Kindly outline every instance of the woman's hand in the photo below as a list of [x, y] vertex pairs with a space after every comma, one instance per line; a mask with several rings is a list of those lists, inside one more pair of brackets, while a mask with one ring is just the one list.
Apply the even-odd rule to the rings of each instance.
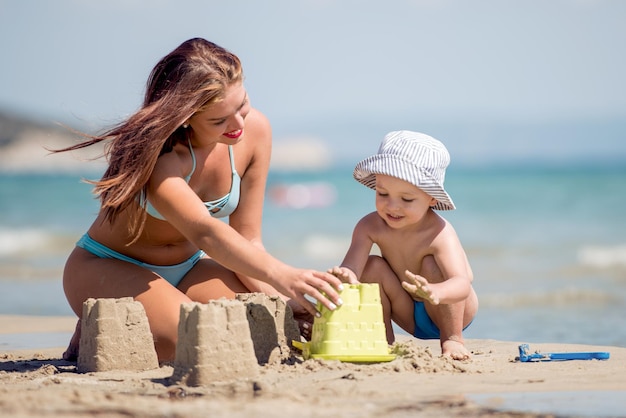
[[359, 284], [356, 274], [350, 269], [346, 267], [339, 266], [335, 266], [327, 271], [338, 278], [343, 282], [351, 284]]
[[321, 314], [317, 309], [314, 301], [318, 301], [324, 306], [331, 311], [344, 304], [337, 292], [343, 290], [342, 282], [332, 274], [313, 270], [299, 269], [295, 269], [295, 278], [293, 277], [286, 283], [275, 283], [278, 285], [282, 284], [282, 286], [277, 286], [279, 291], [288, 297], [296, 301], [312, 315], [319, 317]]

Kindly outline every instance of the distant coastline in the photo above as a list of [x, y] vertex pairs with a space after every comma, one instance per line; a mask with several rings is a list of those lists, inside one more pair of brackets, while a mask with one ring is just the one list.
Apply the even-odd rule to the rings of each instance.
[[[283, 172], [322, 171], [336, 167], [353, 167], [356, 162], [375, 152], [384, 132], [395, 129], [412, 129], [430, 134], [445, 142], [452, 156], [451, 170], [467, 168], [475, 170], [494, 168], [527, 169], [548, 168], [559, 169], [588, 167], [609, 169], [624, 168], [626, 164], [626, 117], [596, 118], [535, 121], [505, 121], [494, 119], [466, 121], [417, 120], [411, 123], [389, 120], [374, 122], [370, 120], [361, 121], [348, 117], [340, 123], [336, 121], [291, 121], [289, 130], [278, 121], [273, 123], [274, 137], [270, 170]], [[42, 118], [17, 115], [0, 109], [0, 173], [102, 173], [107, 165], [104, 158], [93, 160], [102, 154], [102, 147], [94, 146], [75, 152], [50, 155], [47, 149], [63, 148], [74, 144], [81, 139], [71, 129], [89, 132], [88, 128], [72, 124], [44, 122]]]
[[60, 172], [93, 172], [104, 166], [104, 161], [97, 162], [91, 161], [102, 154], [102, 148], [97, 146], [90, 149], [60, 154], [51, 154], [47, 149], [58, 149], [74, 145], [79, 140], [78, 136], [72, 133], [72, 127], [66, 127], [3, 112], [0, 112], [0, 172], [4, 173], [27, 172], [37, 173]]

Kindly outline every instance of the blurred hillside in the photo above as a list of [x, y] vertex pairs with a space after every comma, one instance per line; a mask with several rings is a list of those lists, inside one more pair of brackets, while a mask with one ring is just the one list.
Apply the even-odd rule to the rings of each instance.
[[36, 173], [59, 172], [88, 172], [97, 170], [103, 167], [103, 162], [97, 162], [89, 161], [101, 154], [101, 147], [91, 147], [92, 149], [56, 154], [49, 153], [48, 149], [58, 149], [75, 144], [81, 138], [72, 132], [72, 128], [51, 123], [46, 123], [40, 120], [0, 111], [0, 172], [31, 172]]
[[[9, 173], [55, 173], [72, 172], [87, 173], [102, 172], [106, 166], [103, 158], [93, 160], [102, 154], [102, 146], [95, 145], [86, 149], [57, 154], [50, 153], [48, 149], [59, 149], [70, 146], [81, 140], [81, 136], [71, 131], [78, 128], [45, 122], [36, 118], [31, 118], [0, 111], [0, 172]], [[286, 171], [308, 171], [328, 168], [334, 162], [327, 143], [314, 137], [304, 136], [289, 136], [273, 145], [272, 169]]]
[[[93, 161], [102, 154], [102, 146], [95, 145], [83, 150], [57, 154], [50, 153], [47, 149], [58, 149], [74, 145], [82, 138], [71, 130], [76, 127], [43, 122], [43, 119], [19, 115], [0, 111], [0, 172], [9, 173], [59, 173], [70, 172], [87, 173], [102, 172], [106, 166], [103, 158]], [[299, 136], [295, 135], [274, 142], [271, 169], [285, 171], [308, 171], [328, 168], [334, 161], [327, 143], [322, 140], [309, 136]]]

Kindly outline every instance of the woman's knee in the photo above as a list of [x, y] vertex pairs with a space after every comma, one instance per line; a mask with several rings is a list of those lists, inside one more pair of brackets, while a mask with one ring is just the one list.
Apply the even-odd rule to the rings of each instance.
[[159, 362], [168, 361], [172, 361], [175, 357], [177, 340], [177, 336], [172, 337], [171, 335], [153, 335], [154, 344], [157, 355]]
[[180, 316], [180, 305], [184, 301], [175, 302], [163, 297], [161, 306], [155, 306], [154, 300], [147, 300], [144, 298], [140, 297], [138, 298], [144, 307], [158, 356], [160, 361], [172, 359], [174, 355], [178, 337], [178, 331]]
[[84, 266], [88, 256], [87, 252], [81, 248], [76, 247], [70, 254], [65, 264], [62, 283], [64, 292], [69, 305], [79, 318], [82, 316], [82, 308], [84, 302], [90, 295], [85, 276], [89, 274]]

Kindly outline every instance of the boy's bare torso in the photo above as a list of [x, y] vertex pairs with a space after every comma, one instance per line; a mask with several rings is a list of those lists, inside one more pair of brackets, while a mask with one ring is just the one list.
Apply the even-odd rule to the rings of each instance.
[[381, 254], [399, 278], [404, 278], [404, 271], [420, 272], [423, 258], [428, 255], [434, 255], [437, 249], [436, 244], [443, 230], [448, 227], [447, 222], [434, 212], [430, 212], [426, 219], [422, 222], [399, 229], [389, 227], [376, 212], [369, 215], [368, 224], [372, 241], [380, 248]]

